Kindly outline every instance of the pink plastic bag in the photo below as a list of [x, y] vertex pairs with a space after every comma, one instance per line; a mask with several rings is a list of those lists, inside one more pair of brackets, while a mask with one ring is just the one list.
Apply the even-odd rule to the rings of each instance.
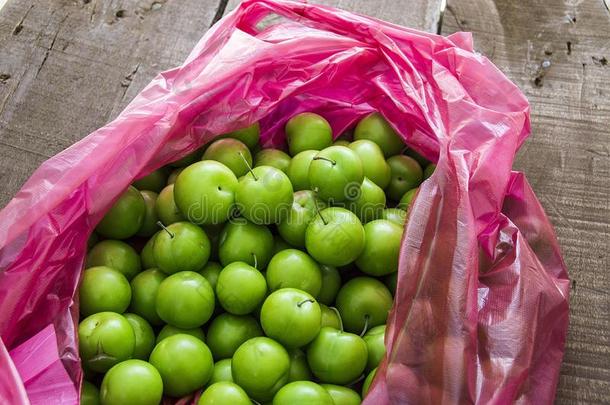
[[[265, 145], [282, 145], [284, 122], [298, 111], [314, 111], [328, 118], [337, 136], [371, 111], [380, 111], [413, 149], [439, 164], [433, 176], [423, 184], [410, 214], [401, 252], [397, 292], [386, 335], [387, 357], [380, 367], [365, 404], [406, 403], [551, 403], [554, 397], [568, 322], [568, 278], [552, 227], [523, 175], [511, 171], [514, 155], [529, 133], [529, 106], [523, 94], [485, 58], [473, 52], [471, 36], [463, 32], [444, 37], [409, 29], [332, 8], [278, 0], [248, 0], [209, 30], [181, 67], [162, 73], [147, 86], [116, 120], [44, 163], [0, 214], [0, 336], [9, 351], [52, 325], [57, 334], [57, 349], [71, 383], [78, 387], [81, 379], [75, 330], [78, 312], [75, 300], [88, 236], [111, 204], [133, 180], [196, 149], [217, 135], [260, 121]], [[1, 374], [0, 403], [28, 403], [8, 352], [0, 345]], [[46, 393], [48, 400], [69, 396], [65, 383]], [[24, 386], [33, 404], [32, 393]]]

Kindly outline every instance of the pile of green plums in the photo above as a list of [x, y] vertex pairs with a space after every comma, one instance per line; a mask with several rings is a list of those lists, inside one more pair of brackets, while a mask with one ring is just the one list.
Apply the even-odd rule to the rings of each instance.
[[79, 307], [82, 318], [78, 327], [79, 349], [85, 377], [81, 397], [82, 404], [159, 404], [163, 396], [177, 398], [191, 395], [201, 404], [360, 404], [385, 353], [385, 325], [393, 300], [401, 239], [408, 209], [420, 184], [435, 168], [410, 150], [378, 112], [362, 118], [350, 135], [334, 140], [330, 124], [318, 114], [306, 112], [292, 117], [285, 126], [288, 153], [279, 149], [260, 149], [258, 124], [217, 138], [200, 150], [136, 180], [114, 203], [92, 234], [79, 292]]

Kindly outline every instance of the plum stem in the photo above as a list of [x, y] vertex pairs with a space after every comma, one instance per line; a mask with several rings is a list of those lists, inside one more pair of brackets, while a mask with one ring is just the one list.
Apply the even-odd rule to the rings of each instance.
[[362, 374], [353, 381], [345, 385], [348, 386], [352, 386], [360, 382], [361, 381], [365, 378], [365, 374]]
[[363, 337], [366, 332], [367, 332], [370, 315], [369, 314], [365, 314], [365, 322], [364, 327], [361, 333], [360, 332], [360, 337]]
[[175, 234], [170, 231], [161, 221], [157, 221], [157, 225], [159, 226], [169, 234], [172, 239], [175, 237]]
[[251, 398], [250, 397], [250, 402], [251, 400], [254, 404], [258, 405], [261, 405], [261, 403]]
[[[324, 218], [322, 215], [320, 210], [318, 204], [317, 200], [314, 200], [314, 204], [315, 206], [316, 212], [320, 217], [322, 220], [324, 224], [324, 225], [328, 225], [328, 223]], [[315, 191], [315, 192], [317, 196], [317, 188]]]
[[239, 154], [242, 159], [246, 165], [248, 169], [248, 170], [253, 177], [255, 181], [258, 181], [258, 179], [256, 175], [254, 173], [251, 166], [241, 151]]
[[253, 257], [254, 261], [254, 265], [253, 267], [258, 270], [258, 265], [257, 258], [256, 254], [252, 253], [251, 254]]
[[344, 332], [344, 328], [342, 318], [340, 313], [336, 307], [332, 306], [330, 306], [329, 309], [333, 310], [336, 314], [339, 320], [340, 326], [341, 333], [342, 332]]
[[312, 299], [307, 299], [302, 301], [298, 303], [297, 304], [297, 305], [299, 308], [304, 304], [308, 302], [313, 303], [316, 301]]
[[327, 157], [315, 156], [317, 157], [313, 157], [312, 160], [324, 160], [329, 162], [334, 166], [336, 165], [336, 161], [332, 159], [326, 158]]

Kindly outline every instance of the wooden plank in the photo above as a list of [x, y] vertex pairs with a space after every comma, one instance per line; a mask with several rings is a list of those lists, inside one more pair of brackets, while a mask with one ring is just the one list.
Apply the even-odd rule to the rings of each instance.
[[610, 272], [610, 134], [608, 127], [610, 114], [610, 14], [601, 1], [528, 0], [524, 1], [502, 0], [449, 0], [444, 18], [443, 33], [448, 34], [460, 30], [473, 31], [476, 48], [495, 62], [528, 95], [532, 108], [532, 135], [519, 153], [515, 166], [525, 172], [555, 226], [573, 282], [571, 301], [571, 323], [556, 403], [564, 404], [585, 403], [610, 403]]
[[[368, 15], [391, 22], [402, 25], [431, 32], [437, 32], [439, 24], [440, 11], [443, 0], [403, 0], [399, 1], [391, 0], [314, 0], [309, 3], [318, 4], [323, 4], [358, 13]], [[229, 0], [226, 10], [231, 12], [241, 1], [239, 0]]]
[[0, 185], [0, 206], [4, 206], [30, 175], [44, 160], [66, 148], [116, 116], [122, 109], [158, 72], [179, 65], [211, 24], [219, 5], [219, 0], [183, 0], [179, 2], [166, 2], [166, 0], [112, 1], [92, 0], [70, 1], [38, 0], [10, 0], [0, 12]]

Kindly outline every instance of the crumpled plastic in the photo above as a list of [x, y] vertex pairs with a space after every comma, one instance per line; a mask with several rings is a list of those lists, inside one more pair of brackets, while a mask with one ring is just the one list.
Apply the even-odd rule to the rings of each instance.
[[[411, 147], [438, 165], [432, 177], [423, 183], [410, 212], [400, 255], [398, 286], [386, 333], [386, 354], [364, 404], [513, 403], [553, 403], [568, 324], [569, 279], [552, 226], [523, 174], [511, 170], [515, 154], [530, 133], [529, 106], [523, 94], [489, 60], [473, 51], [471, 34], [458, 33], [445, 37], [406, 28], [341, 10], [294, 1], [247, 0], [208, 31], [181, 66], [158, 75], [115, 120], [42, 164], [0, 215], [0, 363], [0, 402], [18, 404], [37, 402], [19, 369], [38, 370], [26, 378], [70, 383], [51, 384], [44, 394], [48, 404], [66, 397], [82, 380], [75, 332], [78, 319], [77, 292], [88, 236], [111, 204], [132, 181], [192, 151], [219, 135], [260, 121], [265, 146], [281, 146], [284, 141], [283, 125], [292, 115], [304, 111], [318, 112], [329, 120], [337, 137], [371, 111], [380, 111]], [[28, 344], [38, 351], [44, 344], [55, 350], [65, 369], [27, 367], [9, 354], [11, 349]], [[56, 339], [36, 338], [41, 331], [56, 334]], [[27, 362], [41, 361], [34, 355]]]

